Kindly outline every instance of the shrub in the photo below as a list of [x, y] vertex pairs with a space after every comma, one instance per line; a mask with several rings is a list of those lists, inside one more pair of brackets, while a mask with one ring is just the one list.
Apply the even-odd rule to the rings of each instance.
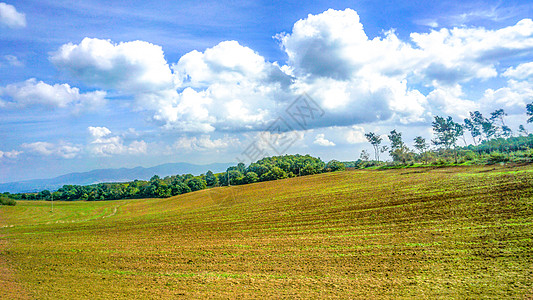
[[16, 201], [10, 198], [4, 196], [0, 196], [0, 205], [16, 206], [14, 205], [16, 205]]
[[488, 159], [488, 163], [492, 164], [501, 162], [505, 162], [509, 161], [509, 158], [503, 154], [499, 152], [492, 152], [489, 157]]

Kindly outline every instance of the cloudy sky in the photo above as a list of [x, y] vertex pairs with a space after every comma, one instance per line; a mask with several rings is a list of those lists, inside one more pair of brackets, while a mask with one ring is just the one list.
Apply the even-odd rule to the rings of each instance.
[[370, 131], [385, 134], [394, 129], [401, 131], [408, 145], [417, 134], [431, 139], [431, 121], [435, 115], [450, 115], [458, 122], [475, 109], [487, 114], [499, 108], [505, 109], [509, 125], [514, 129], [525, 122], [525, 104], [533, 101], [533, 4], [528, 1], [308, 1], [304, 4], [299, 1], [129, 1], [6, 0], [0, 3], [0, 182], [52, 177], [70, 172], [106, 168], [149, 166], [170, 162], [210, 163], [243, 161], [247, 163], [261, 156], [288, 153], [310, 154], [324, 159], [356, 160], [363, 149], [371, 150], [363, 135]]

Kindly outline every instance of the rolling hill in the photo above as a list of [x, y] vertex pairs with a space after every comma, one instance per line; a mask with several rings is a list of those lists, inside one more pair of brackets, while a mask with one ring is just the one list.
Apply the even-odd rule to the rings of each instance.
[[198, 165], [187, 163], [169, 163], [147, 168], [142, 167], [113, 169], [101, 169], [78, 173], [72, 173], [49, 179], [40, 179], [7, 183], [0, 183], [0, 192], [22, 193], [27, 192], [36, 192], [47, 189], [52, 190], [58, 189], [64, 185], [87, 185], [106, 182], [121, 182], [137, 180], [147, 180], [156, 175], [162, 177], [180, 174], [189, 174], [198, 175], [206, 172], [210, 170], [216, 173], [225, 171], [232, 163], [218, 163], [206, 165]]
[[401, 169], [378, 171], [369, 170], [336, 172], [247, 185], [209, 189], [165, 199], [148, 199], [90, 202], [57, 202], [52, 213], [50, 202], [20, 201], [13, 207], [0, 207], [0, 254], [3, 259], [0, 263], [0, 298], [76, 299], [245, 298], [347, 298], [355, 299], [384, 298], [461, 298], [526, 299], [533, 296], [533, 166], [508, 166]]

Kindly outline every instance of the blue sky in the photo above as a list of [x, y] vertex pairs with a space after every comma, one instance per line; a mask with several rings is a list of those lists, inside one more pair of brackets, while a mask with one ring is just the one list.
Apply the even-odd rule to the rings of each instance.
[[[0, 1], [0, 182], [51, 177], [70, 172], [104, 168], [147, 166], [180, 161], [199, 163], [243, 161], [248, 164], [255, 156], [245, 151], [258, 148], [262, 154], [308, 153], [325, 159], [355, 160], [363, 149], [369, 149], [363, 134], [372, 130], [384, 135], [394, 128], [402, 132], [408, 145], [417, 134], [431, 139], [430, 123], [434, 115], [450, 115], [459, 122], [473, 109], [487, 114], [499, 108], [506, 109], [508, 123], [515, 129], [525, 122], [525, 104], [533, 101], [533, 39], [532, 4], [528, 1], [310, 1], [267, 2], [263, 1], [103, 1]], [[301, 128], [286, 110], [304, 92], [323, 113], [311, 119]], [[280, 118], [293, 131], [278, 135], [271, 130]]]

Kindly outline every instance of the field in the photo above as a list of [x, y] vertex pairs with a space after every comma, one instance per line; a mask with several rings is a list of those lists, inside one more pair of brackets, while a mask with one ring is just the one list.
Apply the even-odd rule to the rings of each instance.
[[221, 298], [468, 298], [532, 299], [533, 292], [533, 166], [520, 166], [499, 166], [348, 171], [200, 191], [166, 199], [149, 199], [94, 202], [56, 202], [52, 213], [50, 202], [20, 202], [14, 207], [0, 207], [0, 299], [138, 299], [182, 298], [186, 299]]

